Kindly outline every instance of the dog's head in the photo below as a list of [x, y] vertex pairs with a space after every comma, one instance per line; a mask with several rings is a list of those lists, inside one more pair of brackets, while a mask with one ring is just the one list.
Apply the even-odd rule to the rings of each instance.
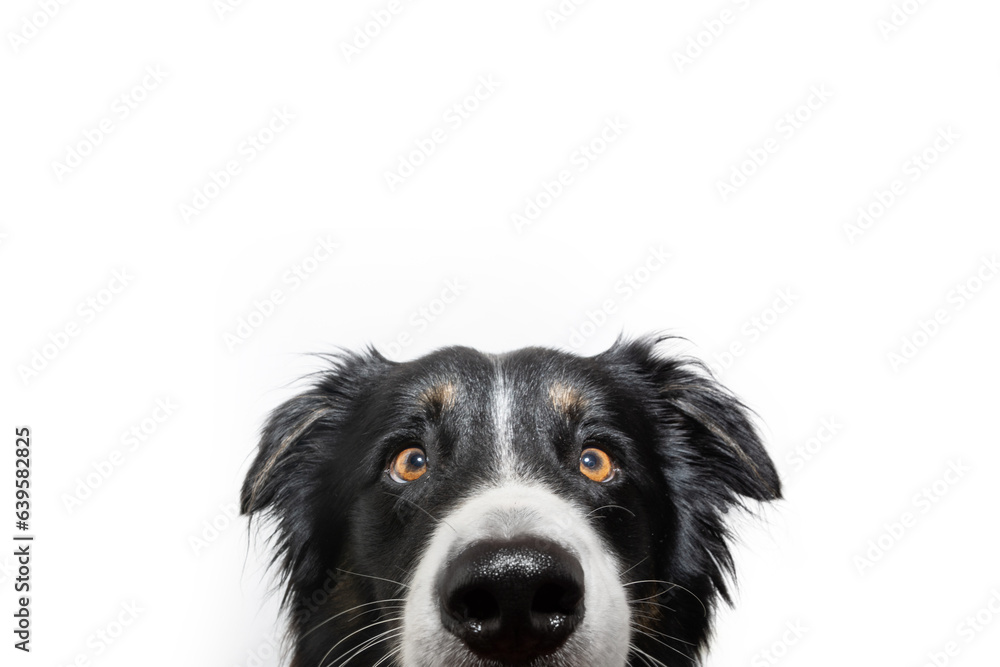
[[645, 664], [690, 665], [705, 641], [716, 599], [727, 596], [727, 576], [733, 571], [723, 514], [746, 499], [765, 501], [780, 497], [778, 476], [741, 404], [695, 363], [658, 355], [655, 340], [622, 341], [600, 355], [585, 358], [548, 349], [530, 348], [496, 356], [465, 348], [448, 348], [407, 363], [390, 362], [374, 351], [338, 356], [308, 391], [277, 408], [268, 422], [242, 492], [243, 513], [270, 515], [276, 522], [276, 557], [286, 583], [296, 666], [397, 665], [404, 667], [450, 666], [617, 667]]

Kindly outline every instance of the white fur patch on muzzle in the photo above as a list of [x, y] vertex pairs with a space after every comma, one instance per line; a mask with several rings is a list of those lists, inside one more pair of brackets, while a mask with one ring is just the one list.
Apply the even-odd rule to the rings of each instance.
[[[507, 651], [511, 661], [542, 667], [624, 667], [629, 652], [631, 629], [630, 609], [620, 574], [621, 565], [578, 507], [539, 484], [511, 481], [481, 489], [439, 521], [409, 583], [404, 613], [400, 663], [405, 667], [481, 667], [506, 659], [490, 657], [492, 649]], [[540, 587], [537, 599], [529, 606], [537, 631], [514, 647], [510, 637], [522, 637], [521, 630], [502, 632], [496, 624], [512, 622], [504, 605], [517, 606], [521, 598], [506, 599], [509, 590], [524, 581]], [[461, 612], [452, 609], [441, 581], [459, 578], [455, 586], [470, 590]], [[469, 550], [483, 551], [495, 546], [499, 556], [467, 564]], [[548, 572], [558, 581], [568, 579], [567, 592], [542, 581]], [[469, 577], [485, 583], [485, 593], [468, 584]], [[457, 560], [470, 572], [453, 573]], [[498, 647], [489, 646], [495, 636]], [[492, 598], [489, 590], [500, 591]]]

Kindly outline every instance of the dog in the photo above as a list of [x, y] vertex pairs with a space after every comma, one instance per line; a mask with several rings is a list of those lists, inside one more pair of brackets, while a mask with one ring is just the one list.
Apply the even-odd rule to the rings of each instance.
[[745, 407], [698, 361], [662, 354], [663, 336], [618, 340], [608, 351], [589, 357], [534, 347], [495, 356], [464, 347], [448, 347], [409, 362], [392, 362], [373, 349], [326, 356], [329, 367], [315, 376], [309, 389], [277, 408], [268, 420], [241, 492], [241, 511], [251, 518], [272, 518], [274, 558], [288, 613], [292, 667], [590, 667], [689, 666], [700, 661], [718, 601], [730, 602], [733, 567], [725, 516], [729, 510], [780, 498], [780, 480]]

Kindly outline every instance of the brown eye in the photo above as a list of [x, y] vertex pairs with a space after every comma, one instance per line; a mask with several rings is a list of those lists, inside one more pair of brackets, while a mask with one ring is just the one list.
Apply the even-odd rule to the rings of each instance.
[[584, 450], [581, 455], [580, 460], [580, 472], [592, 481], [601, 483], [609, 481], [614, 477], [616, 471], [612, 461], [609, 455], [600, 449], [591, 447]]
[[391, 478], [395, 481], [401, 483], [408, 483], [416, 480], [425, 474], [428, 470], [426, 455], [422, 448], [412, 447], [402, 451], [394, 458], [389, 467], [389, 473]]

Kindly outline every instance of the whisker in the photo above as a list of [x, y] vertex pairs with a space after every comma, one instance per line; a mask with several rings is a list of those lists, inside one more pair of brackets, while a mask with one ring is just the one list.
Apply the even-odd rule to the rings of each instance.
[[623, 585], [628, 586], [645, 583], [656, 583], [665, 585], [671, 587], [666, 590], [655, 594], [652, 596], [637, 601], [649, 600], [659, 596], [670, 592], [673, 588], [677, 588], [689, 594], [698, 601], [702, 608], [704, 617], [708, 617], [707, 607], [701, 599], [690, 590], [678, 584], [662, 580], [640, 580], [638, 581], [629, 582]]
[[632, 511], [625, 507], [618, 505], [610, 504], [597, 508], [586, 515], [588, 517], [603, 509], [614, 508], [621, 509], [628, 512], [634, 519], [636, 515]]
[[653, 597], [628, 601], [629, 605], [643, 606], [647, 605], [656, 606], [670, 612], [675, 612], [677, 611], [673, 608], [661, 603], [652, 601], [654, 596]]
[[632, 627], [642, 634], [647, 636], [655, 641], [659, 641], [649, 633], [656, 634], [663, 638], [679, 642], [694, 647], [698, 645], [684, 640], [647, 627], [639, 626], [633, 623]]
[[391, 496], [408, 503], [425, 514], [437, 523], [442, 523], [452, 529], [458, 535], [458, 531], [446, 521], [438, 518], [422, 507], [415, 502], [404, 497], [387, 491], [382, 491], [387, 495]]
[[409, 589], [410, 588], [407, 584], [391, 579], [376, 576], [363, 574], [345, 570], [341, 568], [337, 568], [338, 571], [348, 574], [372, 579], [379, 580], [398, 585], [398, 586]]
[[654, 637], [651, 636], [641, 630], [637, 629], [639, 633], [654, 641], [668, 649], [675, 652], [679, 655], [688, 659], [694, 664], [696, 664], [694, 659], [691, 658], [679, 650]]
[[625, 571], [621, 572], [619, 576], [622, 577], [626, 574], [634, 569], [640, 565], [644, 562], [649, 559], [649, 556], [646, 556]]
[[[650, 660], [647, 656], [643, 655], [636, 656], [643, 661], [647, 665], [651, 667], [656, 667]], [[630, 653], [636, 650], [634, 643], [630, 642], [629, 647]]]
[[637, 653], [655, 667], [657, 665], [664, 667], [669, 667], [669, 666], [645, 652], [638, 648], [634, 643], [630, 643], [630, 649]]
[[[350, 612], [366, 606], [377, 605], [388, 602], [405, 602], [405, 598], [393, 598], [371, 602], [363, 603], [338, 613], [324, 620], [311, 629], [301, 635], [304, 637], [331, 621]], [[368, 610], [357, 615], [350, 620], [353, 620], [366, 613], [381, 611], [381, 608], [373, 610]], [[403, 605], [387, 605], [385, 609], [392, 609], [403, 608]]]
[[387, 660], [392, 659], [402, 651], [402, 645], [387, 654], [372, 666], [377, 667]]
[[667, 585], [672, 585], [671, 583], [663, 580], [648, 579], [646, 580], [639, 580], [628, 582], [623, 585], [628, 586], [646, 583], [655, 583]]
[[342, 638], [333, 645], [323, 657], [320, 662], [321, 666], [325, 662], [326, 658], [332, 653], [334, 649], [345, 641], [358, 634], [370, 628], [383, 624], [401, 620], [403, 616], [397, 616], [391, 618], [380, 620], [367, 625], [349, 634]]
[[402, 631], [398, 629], [393, 629], [384, 632], [364, 642], [351, 652], [351, 648], [336, 659], [340, 661], [347, 653], [352, 653], [345, 659], [337, 663], [337, 667], [342, 667], [362, 653], [382, 643], [403, 635]]
[[631, 616], [635, 617], [647, 619], [654, 622], [660, 620], [659, 618], [650, 614], [645, 614], [633, 611]]

